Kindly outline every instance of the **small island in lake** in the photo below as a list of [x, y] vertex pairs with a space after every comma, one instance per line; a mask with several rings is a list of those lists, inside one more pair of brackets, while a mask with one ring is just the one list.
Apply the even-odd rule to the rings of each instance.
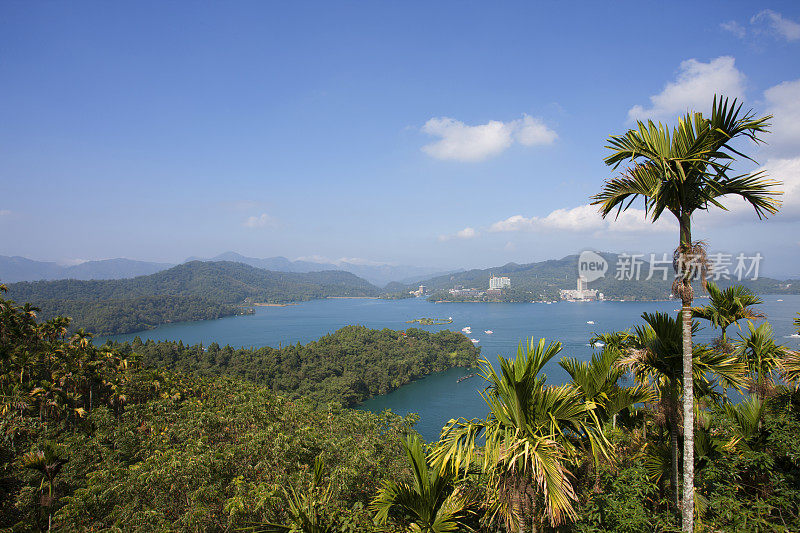
[[435, 325], [443, 325], [452, 323], [453, 321], [452, 316], [447, 319], [432, 318], [424, 317], [422, 318], [416, 318], [405, 322], [408, 324], [417, 323], [421, 325], [428, 325], [426, 326]]

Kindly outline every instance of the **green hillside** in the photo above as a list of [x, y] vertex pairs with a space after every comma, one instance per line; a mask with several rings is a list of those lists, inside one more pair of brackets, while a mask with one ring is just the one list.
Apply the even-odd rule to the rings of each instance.
[[273, 272], [234, 262], [207, 262], [193, 261], [154, 274], [127, 279], [109, 280], [70, 280], [22, 282], [9, 285], [9, 296], [15, 300], [30, 302], [41, 309], [41, 317], [45, 319], [60, 315], [72, 316], [75, 325], [98, 334], [111, 334], [137, 331], [176, 321], [212, 319], [244, 312], [239, 306], [248, 303], [287, 303], [327, 297], [350, 297], [375, 296], [380, 292], [376, 287], [352, 274], [341, 271], [328, 271], [308, 273]]
[[[436, 277], [405, 285], [394, 283], [384, 288], [387, 293], [402, 293], [424, 284], [428, 290], [435, 292], [431, 299], [451, 298], [445, 291], [459, 285], [464, 287], [487, 288], [490, 275], [507, 276], [511, 281], [511, 288], [505, 289], [502, 297], [504, 301], [518, 302], [559, 299], [559, 289], [572, 289], [576, 288], [578, 255], [570, 255], [560, 259], [524, 264], [509, 263], [502, 266], [483, 269], [475, 269]], [[655, 271], [652, 279], [646, 279], [650, 269], [649, 261], [643, 261], [640, 267], [640, 280], [619, 280], [615, 278], [619, 254], [599, 253], [610, 264], [604, 278], [589, 283], [589, 289], [596, 289], [605, 295], [606, 299], [649, 300], [665, 299], [669, 297], [671, 286], [671, 278], [665, 281], [660, 271]], [[745, 280], [741, 283], [757, 292], [777, 294], [800, 293], [800, 280], [781, 281], [770, 278], [761, 278], [755, 281]], [[722, 287], [730, 285], [722, 279], [718, 284]]]

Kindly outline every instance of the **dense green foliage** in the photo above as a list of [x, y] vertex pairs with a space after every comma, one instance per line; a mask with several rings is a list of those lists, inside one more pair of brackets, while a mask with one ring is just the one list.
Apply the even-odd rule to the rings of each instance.
[[257, 522], [286, 520], [286, 488], [302, 490], [309, 484], [309, 463], [322, 454], [327, 464], [332, 493], [324, 512], [343, 531], [355, 531], [372, 523], [365, 507], [383, 477], [402, 477], [400, 436], [408, 432], [414, 419], [330, 407], [316, 410], [257, 386], [228, 378], [200, 378], [144, 368], [133, 355], [126, 357], [113, 350], [96, 348], [82, 332], [67, 339], [65, 319], [37, 324], [32, 307], [19, 307], [0, 297], [0, 527], [23, 531], [47, 530], [50, 519], [54, 530], [193, 531], [223, 531]]
[[397, 300], [414, 298], [416, 296], [407, 291], [403, 290], [401, 291], [397, 291], [389, 293], [385, 292], [379, 296], [380, 299], [391, 300]]
[[330, 271], [306, 273], [272, 272], [239, 263], [193, 261], [154, 274], [127, 279], [82, 281], [73, 279], [53, 281], [22, 282], [9, 285], [9, 295], [16, 300], [32, 302], [42, 310], [42, 317], [46, 319], [61, 315], [73, 317], [75, 325], [97, 334], [116, 334], [136, 331], [176, 321], [217, 318], [242, 312], [238, 306], [254, 303], [284, 303], [331, 297], [373, 297], [378, 295], [378, 289], [362, 279], [344, 271]]
[[142, 342], [137, 338], [133, 343], [113, 344], [114, 351], [124, 355], [139, 354], [143, 364], [200, 376], [228, 375], [243, 378], [291, 398], [303, 398], [316, 405], [338, 402], [345, 406], [352, 406], [370, 397], [386, 393], [423, 376], [457, 366], [475, 366], [480, 351], [464, 335], [446, 330], [434, 333], [414, 328], [399, 332], [391, 329], [374, 330], [361, 326], [348, 326], [305, 345], [290, 345], [279, 349], [268, 347], [235, 349], [229, 346], [221, 347], [214, 343], [206, 347], [201, 345], [185, 346], [180, 342]]
[[157, 326], [174, 322], [216, 319], [229, 316], [254, 313], [254, 309], [230, 304], [221, 304], [205, 298], [163, 295], [123, 299], [101, 300], [76, 300], [50, 299], [42, 300], [39, 306], [43, 319], [58, 316], [70, 316], [74, 323], [93, 333], [104, 335], [119, 334], [151, 329]]

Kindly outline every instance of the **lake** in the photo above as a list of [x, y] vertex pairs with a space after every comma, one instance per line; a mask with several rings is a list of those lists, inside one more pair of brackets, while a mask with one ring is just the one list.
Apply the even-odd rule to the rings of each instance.
[[[493, 303], [430, 303], [421, 298], [404, 300], [338, 299], [317, 300], [284, 307], [257, 307], [254, 315], [239, 316], [210, 321], [177, 323], [138, 333], [107, 337], [119, 341], [129, 341], [138, 336], [145, 340], [179, 340], [189, 344], [215, 342], [236, 347], [278, 346], [315, 340], [346, 325], [357, 324], [373, 328], [405, 329], [412, 326], [435, 331], [444, 329], [459, 330], [469, 325], [473, 332], [468, 336], [477, 340], [483, 357], [494, 362], [499, 354], [509, 358], [515, 354], [519, 342], [531, 337], [560, 341], [563, 346], [561, 354], [589, 360], [593, 348], [587, 343], [594, 332], [608, 332], [625, 329], [642, 322], [640, 315], [644, 312], [673, 312], [680, 306], [677, 301], [655, 302], [575, 302], [515, 304]], [[482, 378], [475, 377], [456, 384], [458, 378], [469, 373], [466, 369], [453, 369], [428, 376], [385, 395], [370, 399], [358, 407], [378, 412], [386, 408], [403, 415], [412, 412], [420, 414], [417, 430], [429, 441], [437, 439], [442, 426], [451, 418], [486, 417], [487, 408], [478, 391], [483, 387]], [[800, 295], [768, 296], [759, 308], [766, 313], [779, 341], [794, 349], [800, 348], [800, 339], [789, 337], [793, 332], [792, 320], [800, 309]], [[567, 374], [557, 365], [557, 357], [544, 368], [550, 384], [560, 384], [567, 380]], [[453, 318], [453, 323], [441, 326], [422, 326], [406, 324], [407, 320], [422, 317]], [[699, 340], [707, 340], [716, 335], [705, 322]], [[737, 329], [733, 327], [728, 329], [730, 337], [737, 338]], [[106, 338], [97, 336], [94, 344], [102, 344]], [[698, 299], [695, 305], [703, 305], [706, 300]]]

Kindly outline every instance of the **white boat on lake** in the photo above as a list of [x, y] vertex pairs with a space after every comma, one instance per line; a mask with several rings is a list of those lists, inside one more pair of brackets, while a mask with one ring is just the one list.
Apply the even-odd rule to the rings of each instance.
[[590, 325], [594, 325], [595, 323], [595, 322], [590, 320], [590, 321], [585, 322]]
[[478, 343], [481, 342], [477, 339], [472, 338], [469, 340], [473, 343]]
[[485, 334], [491, 335], [492, 333], [493, 335], [493, 331], [491, 330], [485, 330]]

